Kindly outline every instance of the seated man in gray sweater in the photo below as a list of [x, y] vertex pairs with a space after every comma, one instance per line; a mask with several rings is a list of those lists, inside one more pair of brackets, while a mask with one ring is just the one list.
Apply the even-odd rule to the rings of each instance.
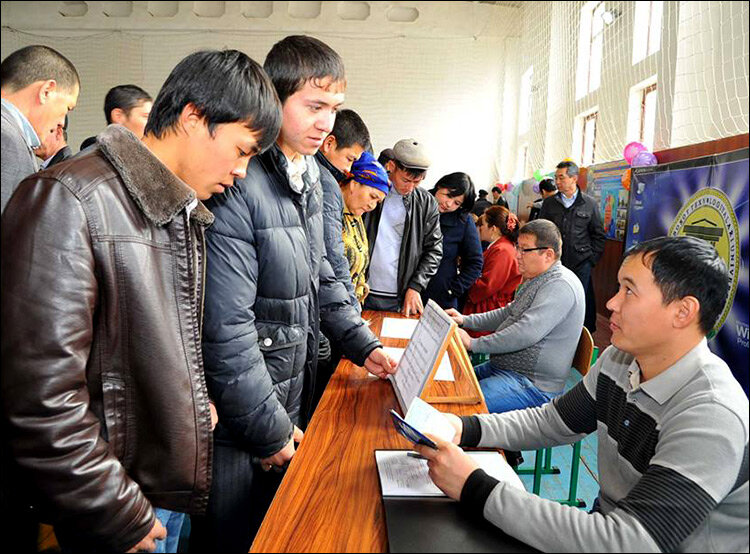
[[[438, 450], [416, 447], [429, 461], [431, 479], [445, 492], [476, 517], [484, 518], [505, 532], [542, 551], [575, 552], [748, 552], [748, 399], [725, 362], [709, 350], [705, 336], [714, 328], [727, 300], [729, 289], [728, 270], [714, 248], [702, 240], [688, 237], [664, 237], [643, 243], [628, 251], [618, 274], [620, 290], [608, 303], [613, 342], [583, 380], [570, 391], [542, 407], [502, 414], [461, 418], [447, 414], [456, 429], [455, 444], [437, 440]], [[600, 493], [590, 514], [500, 483], [481, 470], [457, 445], [530, 449], [573, 443], [597, 431]]]
[[516, 250], [519, 270], [524, 279], [517, 291], [514, 301], [504, 307], [489, 312], [464, 316], [454, 310], [447, 311], [460, 326], [477, 331], [495, 331], [489, 335], [473, 339], [462, 329], [458, 330], [468, 351], [491, 354], [490, 361], [475, 368], [489, 412], [496, 413], [542, 405], [562, 393], [573, 359], [581, 333], [585, 310], [585, 296], [580, 280], [559, 262], [562, 249], [562, 240], [559, 230], [552, 222], [545, 220], [534, 220], [520, 229]]

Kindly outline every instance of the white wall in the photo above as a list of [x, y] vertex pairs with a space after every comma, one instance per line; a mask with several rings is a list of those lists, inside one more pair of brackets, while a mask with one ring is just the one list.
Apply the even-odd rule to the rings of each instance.
[[[631, 88], [656, 74], [658, 81], [658, 102], [654, 150], [659, 150], [731, 136], [748, 132], [748, 44], [749, 11], [747, 2], [665, 2], [662, 23], [661, 48], [657, 53], [634, 65], [632, 60], [635, 2], [607, 1], [604, 6], [620, 15], [604, 31], [602, 74], [600, 88], [576, 101], [575, 90], [580, 13], [585, 1], [529, 2], [524, 5], [521, 20], [520, 53], [507, 52], [506, 72], [514, 62], [520, 68], [511, 84], [506, 78], [506, 87], [513, 87], [517, 98], [521, 75], [530, 65], [534, 65], [531, 131], [522, 137], [505, 137], [500, 181], [510, 180], [516, 173], [517, 151], [521, 144], [529, 143], [528, 177], [537, 169], [548, 171], [564, 158], [571, 157], [579, 163], [580, 149], [574, 148], [575, 118], [596, 106], [599, 110], [596, 143], [596, 163], [621, 159], [624, 145], [635, 139], [628, 130], [629, 100]], [[512, 155], [505, 155], [505, 149], [514, 151]], [[505, 90], [506, 98], [514, 93]], [[646, 30], [638, 29], [641, 37]]]
[[[103, 11], [112, 11], [112, 2], [85, 2], [86, 14], [79, 17], [63, 17], [59, 12], [61, 2], [2, 2], [2, 57], [21, 47], [34, 43], [48, 44], [70, 58], [81, 73], [82, 87], [78, 107], [71, 117], [70, 142], [74, 146], [103, 127], [102, 101], [109, 87], [130, 82], [138, 84], [155, 96], [172, 67], [185, 55], [200, 48], [239, 48], [261, 63], [273, 44], [288, 34], [307, 33], [325, 41], [343, 57], [347, 70], [348, 85], [346, 106], [359, 112], [370, 128], [376, 152], [403, 138], [415, 136], [428, 146], [434, 161], [425, 183], [427, 187], [445, 173], [466, 170], [480, 187], [495, 183], [501, 132], [501, 105], [506, 36], [517, 31], [518, 9], [468, 2], [275, 2], [271, 3], [225, 2], [225, 13], [217, 17], [198, 17], [192, 10], [217, 8], [209, 3], [179, 2], [176, 16], [159, 18], [148, 13], [154, 2], [132, 2], [132, 13], [125, 17], [107, 17]], [[416, 7], [419, 15], [414, 23], [389, 22], [395, 10]], [[242, 11], [256, 4], [261, 7], [271, 4], [273, 12], [269, 18], [246, 18]], [[370, 13], [364, 21], [344, 21], [338, 11], [353, 7]], [[289, 12], [314, 11], [319, 3], [320, 14], [310, 20], [293, 17]]]
[[[435, 163], [426, 180], [427, 187], [446, 172], [467, 171], [481, 189], [515, 178], [519, 145], [529, 143], [528, 177], [537, 169], [549, 170], [564, 157], [579, 158], [573, 150], [575, 117], [597, 105], [599, 109], [596, 149], [596, 163], [619, 159], [624, 145], [632, 139], [627, 127], [630, 88], [656, 74], [659, 80], [655, 149], [659, 150], [748, 132], [748, 2], [665, 2], [660, 51], [633, 66], [632, 60], [635, 2], [607, 0], [606, 7], [620, 14], [605, 30], [601, 88], [579, 100], [574, 99], [579, 18], [583, 1], [548, 2], [536, 1], [501, 6], [466, 2], [2, 2], [1, 57], [27, 44], [49, 44], [68, 56], [80, 68], [83, 84], [79, 106], [71, 120], [71, 144], [76, 145], [103, 126], [102, 101], [108, 88], [132, 81], [155, 94], [173, 66], [186, 54], [200, 48], [239, 48], [261, 63], [272, 44], [287, 34], [307, 33], [326, 41], [343, 56], [348, 76], [347, 106], [361, 113], [370, 128], [376, 151], [389, 146], [402, 137], [413, 136], [429, 145]], [[531, 130], [523, 136], [517, 136], [520, 76], [533, 64]], [[391, 21], [400, 11], [416, 9], [418, 17], [411, 23]], [[346, 21], [339, 13], [352, 10], [367, 14], [363, 21]], [[69, 10], [86, 10], [86, 15], [62, 17], [58, 10], [65, 3]], [[173, 17], [155, 17], [149, 12], [172, 7], [178, 11]], [[271, 10], [270, 17], [246, 17], [243, 12]], [[199, 17], [194, 10], [216, 10], [218, 17]], [[311, 19], [299, 18], [300, 11], [314, 14]], [[117, 9], [128, 14], [116, 18]]]

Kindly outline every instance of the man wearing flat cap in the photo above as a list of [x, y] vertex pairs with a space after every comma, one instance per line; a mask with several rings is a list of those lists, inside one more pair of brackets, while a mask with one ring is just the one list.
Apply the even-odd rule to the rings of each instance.
[[385, 164], [392, 186], [384, 201], [365, 217], [371, 259], [368, 274], [370, 293], [365, 302], [365, 309], [388, 311], [399, 311], [406, 316], [419, 314], [424, 310], [420, 294], [436, 272], [442, 256], [442, 239], [437, 204], [433, 196], [419, 186], [431, 164], [423, 145], [415, 139], [404, 139], [397, 142], [392, 149], [394, 158]]

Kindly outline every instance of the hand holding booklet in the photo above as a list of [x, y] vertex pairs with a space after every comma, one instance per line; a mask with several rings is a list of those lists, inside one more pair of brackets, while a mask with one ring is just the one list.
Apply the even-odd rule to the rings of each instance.
[[[410, 455], [410, 451], [392, 450], [376, 451], [376, 458], [383, 496], [445, 496], [429, 477], [427, 461]], [[428, 434], [451, 443], [456, 429], [442, 413], [419, 398], [414, 398], [405, 418], [401, 418], [395, 411], [390, 411], [397, 431], [410, 441], [437, 449], [437, 444], [425, 435]], [[502, 456], [496, 452], [467, 452], [486, 473], [498, 479], [523, 490], [523, 485], [517, 475]]]

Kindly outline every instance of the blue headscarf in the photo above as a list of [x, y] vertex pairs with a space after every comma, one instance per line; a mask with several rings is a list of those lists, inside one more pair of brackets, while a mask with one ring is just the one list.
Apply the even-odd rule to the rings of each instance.
[[387, 195], [390, 189], [390, 184], [387, 172], [379, 162], [369, 152], [365, 151], [361, 155], [358, 160], [353, 163], [349, 176], [359, 183], [365, 185], [375, 188], [383, 192]]

